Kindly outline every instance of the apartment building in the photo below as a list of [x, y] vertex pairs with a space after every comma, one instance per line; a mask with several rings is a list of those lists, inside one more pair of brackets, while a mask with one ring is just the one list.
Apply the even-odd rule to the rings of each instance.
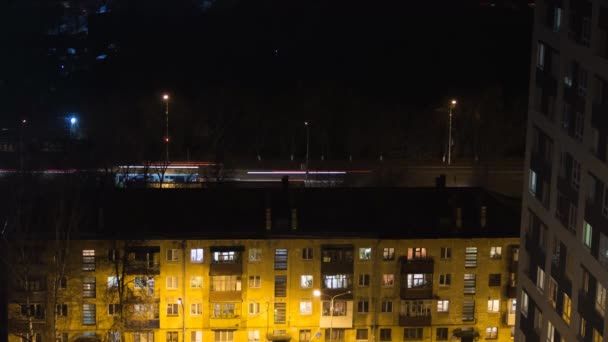
[[606, 288], [608, 284], [608, 220], [608, 197], [607, 138], [608, 92], [608, 3], [600, 0], [562, 1], [536, 1], [526, 157], [527, 182], [524, 187], [522, 218], [522, 248], [520, 268], [519, 309], [516, 334], [519, 341], [603, 341], [606, 334]]
[[[229, 196], [195, 194], [196, 200], [175, 206], [182, 190], [163, 195], [159, 191], [143, 192], [142, 202], [129, 208], [123, 203], [136, 203], [132, 197], [108, 200], [103, 216], [105, 226], [122, 226], [116, 230], [99, 230], [87, 238], [83, 234], [56, 249], [57, 241], [41, 239], [13, 242], [12, 284], [9, 299], [9, 341], [30, 340], [41, 342], [56, 338], [60, 341], [196, 342], [207, 341], [364, 341], [510, 340], [514, 334], [519, 243], [518, 235], [519, 203], [478, 189], [425, 189], [345, 190], [303, 189], [252, 194], [250, 190], [239, 190]], [[225, 216], [235, 208], [226, 201], [247, 203], [257, 197], [258, 211], [239, 211], [240, 215]], [[173, 205], [179, 211], [155, 216], [153, 206]], [[206, 210], [200, 203], [214, 203], [228, 211]], [[168, 219], [188, 214], [190, 219], [174, 219], [174, 226], [165, 226]], [[136, 222], [147, 230], [127, 230]], [[99, 223], [101, 214], [97, 209], [95, 219], [86, 221]], [[329, 230], [319, 218], [329, 222], [335, 229]], [[218, 227], [219, 220], [205, 215], [224, 218], [223, 226]], [[236, 221], [251, 224], [237, 228]], [[190, 221], [199, 216], [199, 223]], [[193, 227], [183, 227], [189, 221]]]

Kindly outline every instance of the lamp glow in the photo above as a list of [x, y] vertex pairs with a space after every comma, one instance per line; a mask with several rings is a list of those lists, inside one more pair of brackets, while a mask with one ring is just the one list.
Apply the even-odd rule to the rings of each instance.
[[169, 99], [169, 95], [168, 94], [164, 94], [162, 98], [164, 99], [162, 100], [168, 100]]

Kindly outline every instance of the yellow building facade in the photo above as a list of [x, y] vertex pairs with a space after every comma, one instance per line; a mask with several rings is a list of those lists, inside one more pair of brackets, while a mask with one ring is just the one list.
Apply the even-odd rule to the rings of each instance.
[[38, 342], [56, 340], [64, 342], [86, 339], [133, 342], [280, 341], [461, 341], [488, 340], [510, 341], [515, 320], [515, 294], [519, 241], [517, 237], [507, 238], [368, 239], [361, 238], [286, 237], [269, 239], [181, 240], [146, 240], [138, 241], [84, 240], [70, 241], [63, 265], [54, 273], [46, 266], [57, 261], [45, 246], [37, 247], [41, 260], [36, 267], [28, 267], [27, 284], [11, 292], [9, 300], [9, 341], [31, 340]]

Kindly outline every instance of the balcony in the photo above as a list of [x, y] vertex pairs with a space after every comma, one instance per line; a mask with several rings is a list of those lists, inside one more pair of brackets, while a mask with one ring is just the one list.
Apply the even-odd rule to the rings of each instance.
[[421, 316], [409, 316], [401, 314], [399, 316], [399, 326], [405, 327], [416, 326], [431, 326], [431, 315]]
[[434, 259], [430, 257], [410, 259], [403, 257], [400, 258], [401, 266], [401, 274], [420, 273], [434, 273]]
[[210, 267], [209, 276], [222, 275], [241, 275], [243, 272], [242, 268], [244, 268], [240, 262], [238, 263], [211, 263]]
[[510, 312], [506, 312], [503, 314], [503, 318], [504, 324], [506, 324], [508, 326], [514, 326], [516, 321], [516, 316], [515, 312], [509, 313]]
[[400, 299], [433, 299], [432, 284], [430, 286], [420, 287], [413, 288], [401, 287], [400, 292]]
[[209, 322], [211, 329], [234, 329], [245, 328], [241, 326], [241, 319], [240, 315], [225, 315], [223, 316], [214, 316], [210, 317]]
[[160, 263], [155, 261], [147, 260], [132, 260], [127, 264], [125, 266], [125, 273], [129, 275], [160, 275]]
[[143, 329], [159, 329], [160, 327], [160, 320], [158, 319], [131, 319], [126, 321], [126, 327], [129, 329], [134, 329], [138, 330]]

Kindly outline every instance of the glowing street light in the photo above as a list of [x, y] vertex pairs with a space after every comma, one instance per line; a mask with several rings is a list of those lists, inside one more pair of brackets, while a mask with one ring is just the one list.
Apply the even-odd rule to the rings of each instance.
[[165, 103], [165, 108], [166, 128], [166, 132], [164, 141], [165, 141], [166, 162], [168, 165], [169, 161], [169, 140], [170, 142], [169, 133], [169, 98], [170, 98], [168, 94], [164, 94], [163, 93], [162, 98]]
[[330, 331], [329, 333], [330, 337], [329, 342], [333, 342], [333, 321], [334, 305], [334, 301], [337, 297], [345, 295], [350, 294], [353, 292], [351, 290], [331, 296], [323, 293], [320, 290], [316, 289], [312, 292], [315, 297], [320, 297], [325, 296], [329, 298], [330, 298]]
[[457, 103], [456, 99], [451, 99], [451, 104], [449, 108], [449, 122], [448, 143], [448, 165], [452, 164], [451, 163], [451, 159], [452, 141], [452, 115], [453, 110]]
[[77, 118], [75, 116], [71, 116], [69, 120], [71, 125], [73, 126], [74, 125], [77, 123]]

